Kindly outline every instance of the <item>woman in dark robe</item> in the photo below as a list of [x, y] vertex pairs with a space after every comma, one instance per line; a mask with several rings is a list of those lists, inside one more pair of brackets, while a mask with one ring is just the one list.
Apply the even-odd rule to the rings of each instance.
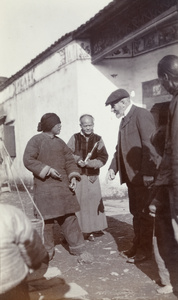
[[80, 175], [70, 150], [63, 140], [56, 136], [60, 133], [61, 127], [61, 122], [59, 117], [53, 113], [48, 113], [42, 116], [42, 117], [37, 130], [43, 132], [32, 137], [27, 144], [24, 154], [24, 166], [34, 174], [34, 200], [45, 221], [44, 236], [44, 245], [49, 254], [50, 259], [52, 259], [54, 254], [53, 223], [55, 219], [61, 227], [64, 236], [69, 246], [70, 254], [79, 255], [81, 260], [85, 262], [91, 261], [92, 257], [86, 252], [85, 244], [81, 230], [75, 213], [80, 210], [79, 204], [75, 195], [76, 181], [80, 179]]

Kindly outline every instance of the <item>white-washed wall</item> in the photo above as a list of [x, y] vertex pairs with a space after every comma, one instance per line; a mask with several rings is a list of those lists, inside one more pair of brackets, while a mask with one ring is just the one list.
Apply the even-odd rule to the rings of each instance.
[[142, 82], [148, 81], [157, 78], [157, 64], [161, 58], [162, 58], [166, 55], [172, 54], [177, 55], [178, 51], [178, 44], [174, 44], [148, 53], [146, 53], [133, 58], [116, 59], [108, 60], [110, 59], [105, 60], [101, 63], [96, 66], [100, 72], [115, 84], [119, 88], [125, 88], [130, 94], [133, 90], [135, 93], [135, 97], [131, 98], [135, 103], [140, 104], [142, 103]]
[[[32, 182], [32, 176], [30, 172], [24, 168], [22, 158], [27, 141], [36, 133], [37, 125], [42, 115], [47, 112], [55, 112], [61, 117], [62, 125], [61, 138], [67, 141], [73, 131], [78, 131], [78, 93], [77, 82], [78, 78], [77, 73], [77, 59], [90, 60], [89, 54], [83, 49], [88, 47], [88, 42], [80, 41], [77, 43], [73, 42], [55, 53], [16, 80], [0, 93], [0, 100], [1, 108], [7, 116], [6, 122], [13, 122], [15, 129], [16, 151], [16, 157], [13, 164], [18, 174], [28, 182]], [[19, 177], [15, 174], [17, 179]]]
[[[157, 63], [164, 55], [171, 54], [177, 54], [177, 45], [174, 45], [144, 54], [134, 58], [124, 59], [110, 59], [104, 60], [96, 65], [91, 64], [89, 43], [85, 41], [74, 42], [61, 49], [40, 63], [28, 72], [15, 81], [0, 93], [0, 103], [7, 115], [7, 122], [14, 120], [17, 156], [14, 162], [15, 167], [21, 177], [27, 179], [25, 180], [32, 183], [32, 178], [31, 173], [24, 168], [22, 160], [24, 149], [28, 140], [36, 133], [37, 125], [42, 115], [47, 112], [55, 112], [60, 116], [62, 123], [62, 129], [60, 137], [67, 143], [71, 135], [80, 130], [79, 121], [79, 116], [84, 113], [89, 113], [93, 115], [95, 119], [95, 132], [102, 136], [109, 154], [109, 159], [107, 164], [101, 170], [101, 180], [104, 180], [106, 173], [114, 152], [117, 141], [117, 137], [119, 125], [119, 121], [110, 110], [110, 107], [105, 107], [105, 102], [110, 93], [118, 88], [123, 88], [130, 92], [134, 91], [136, 96], [131, 99], [139, 106], [142, 102], [142, 82], [157, 78]], [[114, 184], [119, 184], [117, 179]]]

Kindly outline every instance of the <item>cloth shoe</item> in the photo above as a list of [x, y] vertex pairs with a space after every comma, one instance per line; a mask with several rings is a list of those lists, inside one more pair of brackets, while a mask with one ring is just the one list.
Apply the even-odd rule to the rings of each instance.
[[95, 238], [93, 234], [90, 234], [88, 238], [89, 241], [95, 241]]
[[77, 260], [80, 264], [84, 264], [84, 263], [88, 264], [92, 263], [94, 259], [93, 255], [89, 253], [86, 251], [85, 251], [79, 255]]
[[101, 236], [105, 235], [105, 232], [102, 230], [98, 231], [96, 231], [94, 232], [95, 236]]
[[158, 289], [157, 288], [157, 293], [162, 294], [168, 294], [173, 292], [173, 288], [172, 285], [166, 285], [162, 287]]
[[85, 240], [94, 241], [95, 241], [95, 238], [93, 233], [84, 233], [83, 235]]

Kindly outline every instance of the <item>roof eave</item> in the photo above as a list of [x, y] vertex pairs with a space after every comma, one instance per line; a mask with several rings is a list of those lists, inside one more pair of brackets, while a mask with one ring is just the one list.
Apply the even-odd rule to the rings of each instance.
[[0, 92], [13, 82], [24, 74], [31, 70], [33, 68], [38, 64], [42, 62], [45, 59], [63, 47], [64, 47], [73, 40], [73, 32], [70, 32], [57, 41], [48, 48], [33, 59], [19, 71], [6, 80], [0, 87]]

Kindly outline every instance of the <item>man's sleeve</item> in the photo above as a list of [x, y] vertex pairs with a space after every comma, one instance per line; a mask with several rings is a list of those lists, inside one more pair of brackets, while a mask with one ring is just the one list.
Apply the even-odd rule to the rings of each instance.
[[151, 138], [153, 134], [156, 130], [154, 119], [151, 113], [145, 109], [141, 111], [140, 112], [137, 119], [137, 125], [139, 132], [141, 140], [142, 146], [142, 152], [141, 171], [142, 175], [150, 176], [154, 176], [155, 174], [158, 163], [160, 161], [160, 157], [155, 148], [152, 144], [151, 142]]
[[115, 173], [115, 174], [119, 171], [118, 164], [118, 149], [117, 151], [118, 147], [118, 144], [116, 147], [116, 150], [114, 154], [113, 158], [109, 167], [109, 169], [112, 169]]
[[[172, 177], [173, 187], [173, 191], [174, 205], [176, 212], [177, 218], [178, 216], [178, 99], [177, 100], [175, 104], [175, 108], [173, 114], [171, 128], [171, 146], [172, 150], [171, 161]], [[178, 97], [177, 95], [177, 99]]]
[[74, 159], [76, 163], [77, 163], [80, 158], [81, 160], [80, 156], [74, 154], [75, 150], [75, 136], [73, 135], [69, 140], [67, 144], [67, 146], [71, 149], [73, 156]]

